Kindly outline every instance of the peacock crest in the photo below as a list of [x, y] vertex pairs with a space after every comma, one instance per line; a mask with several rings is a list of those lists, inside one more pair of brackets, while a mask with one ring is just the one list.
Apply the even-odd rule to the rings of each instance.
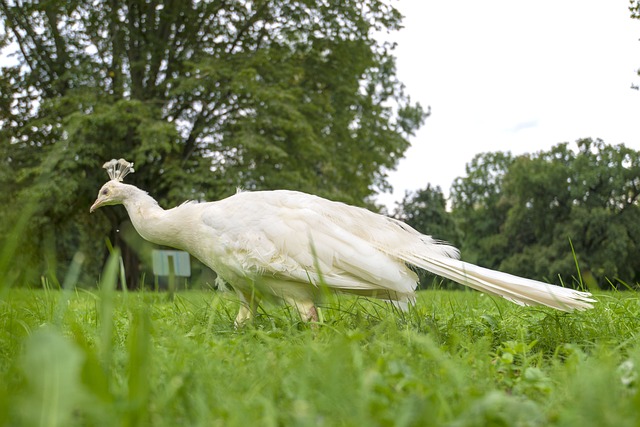
[[133, 163], [127, 161], [121, 158], [120, 160], [113, 159], [107, 162], [103, 166], [103, 168], [106, 169], [108, 174], [111, 179], [122, 182], [125, 176], [129, 174], [134, 172]]

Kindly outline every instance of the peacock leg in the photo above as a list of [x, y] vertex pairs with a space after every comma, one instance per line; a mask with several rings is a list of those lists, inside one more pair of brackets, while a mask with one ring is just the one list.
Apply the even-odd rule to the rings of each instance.
[[317, 310], [313, 301], [309, 300], [305, 301], [297, 300], [287, 299], [287, 303], [291, 305], [296, 308], [303, 322], [318, 322], [319, 320], [318, 314]]
[[239, 311], [237, 315], [234, 323], [236, 328], [242, 327], [244, 325], [254, 317], [256, 312], [257, 306], [257, 302], [255, 297], [251, 294], [247, 294], [241, 291], [236, 291], [237, 294], [241, 303]]

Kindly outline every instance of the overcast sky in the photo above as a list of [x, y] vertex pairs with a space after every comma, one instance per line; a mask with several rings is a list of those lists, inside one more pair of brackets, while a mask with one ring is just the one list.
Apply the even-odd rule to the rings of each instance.
[[517, 154], [546, 150], [560, 142], [571, 142], [584, 137], [600, 138], [610, 144], [623, 143], [640, 151], [640, 91], [630, 89], [632, 84], [640, 84], [636, 71], [640, 66], [640, 20], [630, 19], [627, 0], [544, 0], [534, 1], [505, 0], [473, 1], [399, 0], [392, 3], [405, 15], [403, 30], [390, 36], [399, 44], [396, 51], [398, 74], [412, 100], [431, 107], [432, 114], [411, 141], [412, 145], [389, 180], [395, 190], [392, 195], [383, 195], [378, 200], [390, 207], [402, 198], [406, 190], [417, 190], [430, 184], [440, 186], [447, 195], [454, 179], [465, 174], [465, 166], [478, 152], [507, 151]]

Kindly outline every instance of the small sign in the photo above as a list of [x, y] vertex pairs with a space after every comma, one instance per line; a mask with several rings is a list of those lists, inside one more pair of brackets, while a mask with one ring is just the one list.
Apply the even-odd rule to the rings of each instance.
[[190, 256], [188, 252], [173, 250], [152, 250], [153, 268], [153, 273], [157, 276], [171, 276], [171, 269], [176, 277], [190, 277], [191, 273], [190, 260]]

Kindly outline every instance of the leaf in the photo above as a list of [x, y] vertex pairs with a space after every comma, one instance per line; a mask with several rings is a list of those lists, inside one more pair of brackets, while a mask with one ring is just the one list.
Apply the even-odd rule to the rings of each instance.
[[27, 383], [26, 392], [22, 399], [20, 413], [27, 424], [51, 427], [69, 425], [76, 410], [82, 406], [84, 388], [81, 381], [81, 371], [84, 359], [84, 355], [76, 345], [52, 328], [44, 328], [35, 332], [25, 343], [25, 350], [19, 362]]

